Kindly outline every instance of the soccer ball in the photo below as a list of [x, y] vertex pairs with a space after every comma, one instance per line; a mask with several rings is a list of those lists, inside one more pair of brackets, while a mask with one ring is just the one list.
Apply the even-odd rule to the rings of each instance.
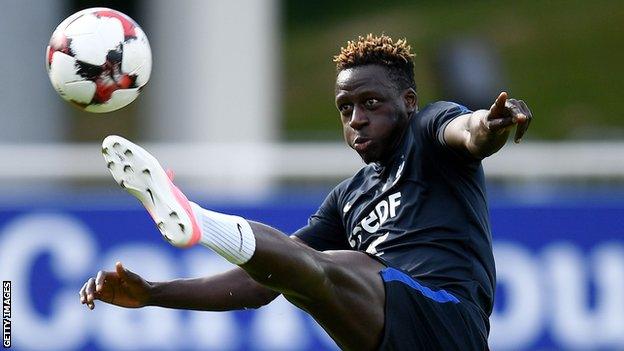
[[113, 111], [121, 108], [134, 101], [150, 77], [152, 62], [150, 45], [144, 32], [131, 18], [120, 12], [106, 8], [91, 8], [77, 12], [61, 22], [53, 33], [46, 51], [46, 66], [51, 83], [63, 99], [86, 111], [100, 113]]

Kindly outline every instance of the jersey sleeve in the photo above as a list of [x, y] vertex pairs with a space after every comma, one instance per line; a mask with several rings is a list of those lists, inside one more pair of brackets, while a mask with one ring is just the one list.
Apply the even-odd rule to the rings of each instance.
[[419, 130], [425, 133], [426, 137], [431, 140], [437, 145], [446, 146], [444, 138], [444, 131], [447, 125], [456, 117], [467, 114], [472, 113], [472, 111], [462, 105], [453, 102], [440, 101], [431, 104], [425, 107], [418, 115]]
[[332, 250], [345, 250], [350, 249], [339, 209], [339, 185], [329, 194], [315, 214], [310, 217], [306, 226], [296, 231], [293, 235], [305, 242], [309, 246], [319, 251]]

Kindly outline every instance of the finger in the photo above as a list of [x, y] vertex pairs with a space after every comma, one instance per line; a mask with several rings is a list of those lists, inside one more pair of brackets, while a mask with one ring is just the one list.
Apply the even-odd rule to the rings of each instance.
[[524, 122], [527, 118], [526, 114], [524, 113], [518, 100], [510, 98], [506, 101], [505, 108], [507, 109], [508, 113], [514, 120], [514, 122], [520, 123]]
[[86, 303], [88, 307], [92, 310], [94, 307], [94, 301], [95, 295], [94, 297], [95, 280], [93, 277], [89, 278], [89, 279], [86, 284]]
[[533, 119], [533, 116], [531, 111], [524, 101], [521, 100], [519, 101], [523, 109], [527, 116], [527, 120], [522, 126], [522, 135], [527, 131]]
[[514, 121], [510, 118], [498, 118], [500, 119], [495, 119], [488, 122], [488, 128], [492, 131], [496, 132], [503, 129], [508, 127], [514, 124]]
[[81, 288], [79, 292], [80, 300], [81, 304], [85, 304], [86, 302], [86, 292], [87, 282], [85, 282]]
[[95, 281], [95, 289], [96, 293], [100, 293], [102, 291], [105, 277], [105, 272], [103, 271], [99, 271], [96, 276]]
[[529, 112], [528, 106], [526, 104], [523, 100], [516, 100], [516, 102], [522, 111], [523, 113], [528, 114]]
[[524, 135], [524, 132], [527, 130], [522, 126], [524, 126], [524, 122], [523, 124], [518, 124], [514, 135], [514, 143], [519, 143], [521, 142]]
[[488, 115], [487, 119], [490, 120], [504, 117], [508, 115], [508, 111], [505, 105], [507, 101], [508, 97], [507, 92], [501, 92], [490, 109], [490, 113]]
[[523, 101], [514, 99], [508, 99], [507, 103], [507, 107], [511, 113], [513, 119], [517, 126], [514, 136], [514, 142], [519, 143], [527, 129], [530, 122], [529, 111], [527, 106]]
[[116, 271], [121, 280], [128, 280], [128, 274], [126, 270], [123, 266], [121, 262], [116, 262]]
[[508, 96], [507, 92], [504, 92], [504, 91], [500, 93], [495, 102], [495, 105], [499, 107], [504, 107], [506, 102], [508, 98]]
[[505, 110], [505, 106], [508, 96], [509, 95], [505, 92], [501, 92], [490, 109], [490, 112], [489, 117], [496, 118], [500, 117], [504, 112]]
[[86, 286], [86, 298], [88, 303], [93, 301], [94, 297], [95, 285], [95, 279], [92, 277], [87, 281]]
[[518, 100], [522, 109], [529, 119], [530, 122], [533, 118], [533, 113], [529, 107], [530, 106], [527, 106], [526, 102], [522, 101], [523, 100]]
[[520, 143], [522, 139], [522, 138], [528, 129], [532, 119], [531, 118], [527, 116], [527, 118], [525, 122], [521, 124], [518, 124], [514, 138], [514, 142], [516, 143]]

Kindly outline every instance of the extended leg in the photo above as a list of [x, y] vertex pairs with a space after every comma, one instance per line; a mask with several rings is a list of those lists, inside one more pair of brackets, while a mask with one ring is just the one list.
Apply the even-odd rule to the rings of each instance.
[[310, 248], [295, 238], [290, 238], [274, 229], [258, 223], [250, 223], [239, 217], [225, 215], [201, 209], [191, 204], [170, 180], [156, 159], [140, 147], [120, 137], [112, 136], [104, 140], [102, 151], [112, 174], [119, 184], [142, 202], [167, 240], [177, 246], [188, 246], [200, 242], [234, 263], [238, 264], [257, 282], [283, 294], [287, 299], [313, 316], [342, 348], [356, 350], [371, 350], [378, 346], [383, 331], [385, 292], [379, 271], [383, 268], [382, 264], [363, 253], [352, 251], [319, 252]]

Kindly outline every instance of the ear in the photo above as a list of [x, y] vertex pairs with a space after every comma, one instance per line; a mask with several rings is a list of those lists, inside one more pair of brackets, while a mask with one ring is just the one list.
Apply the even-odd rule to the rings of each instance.
[[403, 91], [403, 99], [407, 112], [410, 114], [417, 110], [418, 108], [418, 97], [416, 91], [412, 88], [410, 88]]

